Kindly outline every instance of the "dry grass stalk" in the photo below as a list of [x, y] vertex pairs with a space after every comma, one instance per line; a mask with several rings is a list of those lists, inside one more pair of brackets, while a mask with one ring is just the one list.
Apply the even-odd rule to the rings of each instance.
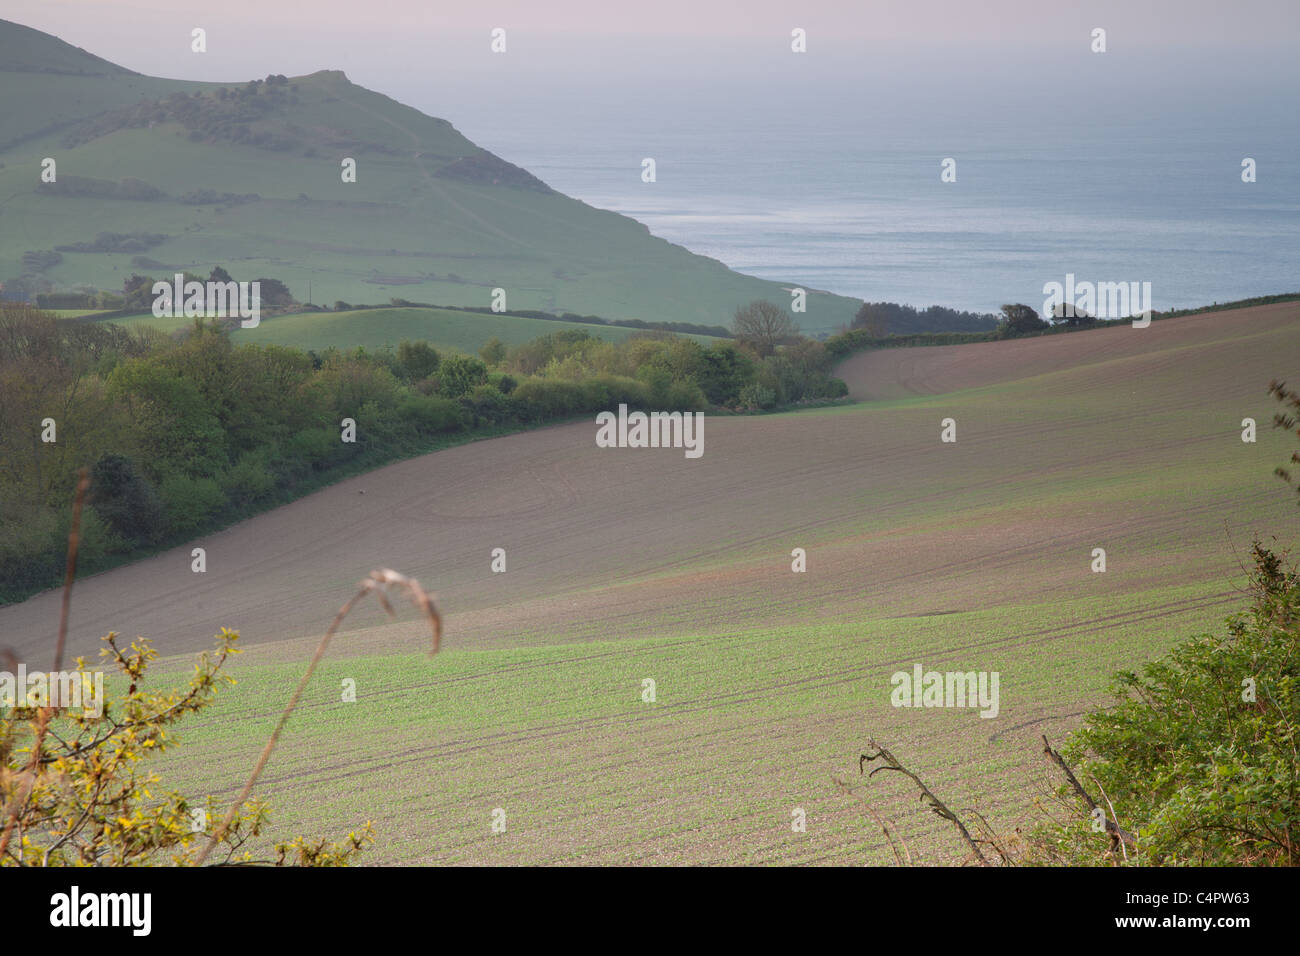
[[416, 580], [389, 569], [374, 570], [360, 583], [358, 591], [343, 605], [323, 636], [305, 673], [301, 679], [262, 752], [240, 795], [232, 804], [221, 824], [213, 832], [207, 844], [195, 860], [194, 865], [202, 865], [232, 823], [239, 807], [245, 803], [277, 743], [284, 726], [297, 705], [301, 695], [323, 656], [335, 631], [357, 603], [369, 594], [373, 594], [390, 617], [395, 613], [387, 597], [389, 589], [397, 589], [405, 592], [430, 623], [432, 631], [431, 656], [439, 651], [442, 631], [441, 617], [433, 600]]
[[[71, 590], [75, 578], [80, 539], [80, 521], [86, 493], [90, 484], [87, 470], [83, 467], [79, 473], [69, 534], [61, 610], [52, 672], [61, 670], [68, 626]], [[0, 858], [4, 857], [10, 843], [19, 814], [29, 798], [37, 778], [37, 771], [52, 709], [47, 706], [39, 709], [36, 733], [30, 760], [21, 778], [18, 789], [10, 805], [3, 832], [0, 836]], [[14, 655], [10, 650], [6, 656], [12, 659]]]

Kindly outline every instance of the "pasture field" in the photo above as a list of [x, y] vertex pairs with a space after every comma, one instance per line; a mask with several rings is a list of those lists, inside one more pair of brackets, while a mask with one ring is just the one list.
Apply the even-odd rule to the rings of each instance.
[[[222, 625], [241, 630], [246, 647], [218, 704], [182, 730], [183, 745], [155, 766], [187, 795], [234, 797], [329, 620], [370, 568], [395, 567], [436, 591], [447, 621], [442, 654], [425, 657], [426, 633], [407, 607], [395, 623], [365, 604], [338, 635], [256, 790], [275, 807], [271, 840], [301, 832], [335, 837], [373, 818], [378, 836], [369, 863], [891, 863], [892, 855], [863, 807], [833, 784], [837, 774], [898, 827], [921, 862], [947, 862], [961, 855], [955, 837], [897, 780], [858, 778], [857, 759], [871, 737], [890, 748], [952, 806], [976, 807], [998, 825], [1016, 824], [1045, 785], [1040, 733], [1059, 743], [1085, 709], [1104, 700], [1110, 674], [1151, 658], [1243, 607], [1246, 553], [1255, 534], [1294, 545], [1300, 521], [1293, 497], [1271, 472], [1293, 449], [1272, 421], [1267, 384], [1300, 368], [1300, 306], [1292, 303], [989, 345], [887, 350], [855, 356], [840, 366], [860, 404], [769, 416], [706, 418], [704, 457], [688, 461], [678, 449], [597, 449], [594, 423], [574, 423], [451, 448], [362, 475], [193, 543], [207, 548], [207, 574], [191, 574], [188, 546], [77, 583], [69, 650], [88, 654], [107, 630], [150, 637], [177, 675]], [[987, 720], [973, 710], [892, 708], [890, 674], [924, 669], [999, 672], [1000, 712]], [[0, 630], [28, 661], [45, 656], [59, 603], [50, 592], [0, 611]], [[507, 573], [490, 573], [491, 549], [506, 549]], [[791, 573], [791, 549], [807, 549], [807, 573]], [[939, 441], [943, 418], [956, 419], [957, 442]], [[1244, 417], [1259, 423], [1257, 443], [1240, 440]], [[807, 833], [791, 832], [792, 809], [807, 811]], [[1106, 549], [1107, 572], [1091, 572], [1093, 548]], [[490, 832], [493, 809], [506, 810], [506, 833]], [[340, 700], [343, 679], [356, 680], [357, 703]], [[644, 679], [655, 680], [655, 703], [641, 700]]]
[[[580, 330], [607, 341], [623, 341], [640, 331], [632, 328], [547, 320], [504, 314], [487, 314], [425, 308], [385, 308], [338, 312], [298, 313], [263, 318], [256, 328], [234, 330], [232, 340], [239, 344], [273, 344], [320, 351], [331, 346], [346, 350], [359, 346], [372, 351], [387, 347], [395, 348], [402, 340], [427, 341], [440, 348], [473, 354], [494, 336], [509, 346], [522, 344], [548, 334], [566, 330]], [[124, 326], [143, 324], [169, 332], [192, 325], [193, 318], [159, 318], [149, 314], [112, 320]], [[706, 343], [715, 339], [708, 336], [692, 336]]]
[[[323, 302], [383, 302], [392, 299], [488, 307], [494, 286], [508, 289], [510, 308], [706, 324], [726, 322], [737, 307], [758, 298], [787, 303], [798, 276], [782, 284], [733, 272], [720, 262], [654, 236], [641, 223], [557, 193], [467, 140], [447, 119], [435, 118], [351, 82], [341, 71], [327, 70], [293, 78], [244, 132], [272, 135], [279, 143], [261, 146], [227, 137], [212, 141], [161, 110], [145, 125], [115, 125], [104, 118], [138, 103], [182, 94], [211, 104], [219, 88], [245, 88], [245, 82], [191, 82], [135, 75], [43, 34], [0, 19], [0, 282], [25, 274], [24, 254], [93, 242], [103, 232], [164, 237], [140, 251], [70, 251], [39, 275], [61, 291], [84, 285], [117, 291], [134, 272], [164, 278], [185, 269], [206, 275], [218, 263], [241, 281], [269, 275], [285, 282], [299, 298]], [[57, 156], [57, 176], [114, 182], [135, 179], [162, 192], [151, 199], [76, 195], [38, 189], [42, 159]], [[829, 331], [851, 320], [859, 301], [810, 288], [804, 328]], [[357, 161], [356, 181], [343, 182], [340, 162], [346, 157]], [[51, 62], [82, 76], [26, 72]], [[268, 86], [251, 94], [268, 102]], [[100, 122], [92, 137], [86, 124]]]

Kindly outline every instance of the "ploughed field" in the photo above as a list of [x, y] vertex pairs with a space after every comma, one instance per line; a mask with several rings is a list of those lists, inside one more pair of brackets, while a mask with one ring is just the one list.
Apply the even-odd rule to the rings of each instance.
[[[1291, 454], [1266, 386], [1300, 372], [1300, 307], [1292, 303], [1030, 340], [858, 354], [840, 367], [860, 405], [769, 416], [705, 417], [703, 457], [688, 460], [681, 449], [598, 449], [594, 420], [441, 450], [345, 482], [183, 548], [77, 583], [71, 622], [72, 653], [90, 653], [107, 630], [151, 638], [178, 676], [221, 625], [240, 630], [247, 648], [218, 704], [182, 728], [183, 745], [157, 762], [164, 779], [192, 796], [234, 797], [327, 623], [369, 569], [392, 566], [435, 590], [447, 619], [443, 653], [425, 657], [427, 634], [406, 607], [393, 623], [372, 603], [355, 612], [336, 639], [256, 790], [274, 804], [272, 839], [299, 833], [335, 837], [373, 818], [378, 839], [368, 861], [470, 863], [889, 863], [894, 859], [873, 820], [832, 782], [838, 775], [897, 825], [922, 863], [959, 858], [961, 846], [899, 780], [858, 778], [858, 756], [873, 737], [920, 774], [950, 806], [975, 807], [1001, 826], [1026, 820], [1030, 799], [1047, 784], [1039, 734], [1060, 742], [1084, 709], [1104, 700], [1109, 674], [1157, 655], [1243, 606], [1244, 561], [1254, 533], [1294, 543], [1300, 511], [1272, 470]], [[999, 712], [891, 707], [892, 673], [926, 670], [999, 673]], [[0, 635], [29, 662], [47, 664], [59, 605], [52, 592], [0, 611]], [[190, 546], [207, 549], [207, 573], [190, 572]], [[1259, 423], [1257, 443], [1240, 440], [1245, 417]], [[807, 572], [791, 572], [793, 548], [807, 550]], [[939, 441], [945, 418], [956, 420], [956, 443]], [[506, 573], [492, 573], [492, 549], [505, 549]], [[1106, 573], [1092, 572], [1094, 548], [1106, 549]], [[344, 679], [356, 681], [356, 703], [340, 700]], [[806, 811], [807, 832], [792, 831], [793, 809]], [[505, 810], [505, 833], [492, 832], [494, 809]], [[654, 680], [655, 702], [643, 701], [644, 680]]]

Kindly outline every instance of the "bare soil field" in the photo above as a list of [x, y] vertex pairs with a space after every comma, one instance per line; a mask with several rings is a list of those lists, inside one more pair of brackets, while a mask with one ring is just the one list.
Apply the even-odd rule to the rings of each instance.
[[[873, 404], [776, 416], [707, 418], [704, 457], [691, 461], [674, 449], [597, 449], [594, 424], [572, 424], [453, 448], [388, 466], [192, 543], [207, 551], [207, 573], [192, 573], [188, 546], [77, 583], [70, 650], [86, 654], [108, 630], [148, 636], [165, 655], [201, 649], [220, 625], [240, 629], [249, 645], [320, 633], [354, 583], [372, 567], [389, 566], [413, 575], [439, 593], [456, 648], [499, 647], [580, 638], [654, 635], [670, 620], [697, 625], [773, 623], [788, 613], [916, 613], [977, 607], [998, 597], [1011, 571], [1022, 593], [1063, 587], [1094, 543], [1108, 542], [1122, 567], [1125, 547], [1145, 547], [1159, 533], [1207, 556], [1225, 551], [1223, 519], [1253, 514], [1240, 499], [1259, 499], [1260, 517], [1287, 515], [1285, 497], [1268, 471], [1285, 459], [1282, 437], [1271, 433], [1267, 380], [1300, 367], [1300, 308], [1287, 304], [1156, 322], [1146, 330], [1120, 328], [1002, 343], [882, 351], [851, 357], [840, 370], [857, 395], [935, 394], [1003, 383], [1003, 391], [943, 402]], [[1206, 467], [1225, 458], [1253, 458], [1253, 485], [1215, 488], [1218, 497], [1172, 501], [1155, 485], [1180, 482], [1178, 467]], [[0, 610], [0, 634], [26, 656], [48, 644], [57, 618], [57, 592]], [[1112, 588], [1183, 579], [1186, 562], [1159, 555], [1108, 579]], [[1057, 494], [1064, 481], [1099, 486], [1128, 478], [1135, 482], [1132, 496], [1104, 504], [1095, 492]], [[1260, 422], [1260, 444], [1243, 445], [1238, 422], [1248, 415]], [[791, 575], [790, 550], [809, 549], [809, 573]], [[958, 442], [940, 444], [940, 418], [958, 418]], [[490, 553], [506, 549], [508, 573], [490, 574]]]
[[840, 367], [840, 375], [850, 386], [850, 394], [857, 399], [882, 399], [952, 392], [1112, 361], [1160, 350], [1202, 346], [1222, 341], [1226, 333], [1252, 336], [1294, 326], [1297, 305], [1293, 302], [1159, 320], [1144, 329], [1122, 326], [1077, 333], [986, 343], [863, 352], [850, 357]]
[[[706, 418], [704, 456], [690, 461], [678, 449], [598, 449], [595, 423], [576, 423], [448, 449], [355, 478], [205, 539], [208, 572], [192, 574], [188, 546], [78, 583], [73, 602], [72, 652], [90, 653], [107, 630], [149, 637], [165, 656], [205, 649], [221, 625], [240, 630], [249, 648], [227, 701], [198, 725], [166, 772], [196, 791], [233, 795], [318, 635], [364, 574], [383, 565], [415, 576], [437, 594], [446, 616], [445, 653], [426, 661], [419, 626], [367, 606], [350, 619], [261, 784], [286, 832], [334, 832], [374, 818], [382, 837], [373, 862], [891, 862], [877, 829], [830, 783], [833, 774], [855, 775], [858, 749], [873, 735], [921, 768], [937, 791], [976, 802], [999, 821], [1023, 812], [1041, 731], [1058, 736], [1101, 694], [1112, 671], [1136, 665], [1241, 607], [1242, 558], [1255, 533], [1296, 536], [1300, 514], [1273, 470], [1291, 452], [1285, 436], [1272, 429], [1268, 381], [1300, 370], [1300, 307], [1288, 304], [1026, 341], [876, 352], [852, 357], [841, 370], [863, 404], [780, 415]], [[999, 718], [890, 708], [889, 674], [915, 664], [1002, 672], [1003, 701]], [[0, 610], [0, 641], [44, 664], [58, 615], [55, 593]], [[875, 793], [919, 846], [942, 845], [942, 825], [919, 814], [905, 787]], [[512, 814], [508, 840], [490, 833], [488, 813], [500, 806]], [[339, 678], [356, 676], [364, 703], [340, 704]], [[808, 809], [809, 832], [790, 832], [792, 806]], [[657, 704], [639, 699], [644, 677], [659, 681]], [[1241, 442], [1242, 418], [1259, 422], [1258, 443]], [[791, 549], [807, 549], [807, 573], [791, 573]], [[940, 442], [940, 421], [955, 418], [957, 442]], [[490, 572], [491, 550], [506, 550], [507, 573]], [[1107, 550], [1107, 573], [1089, 571], [1096, 547]]]

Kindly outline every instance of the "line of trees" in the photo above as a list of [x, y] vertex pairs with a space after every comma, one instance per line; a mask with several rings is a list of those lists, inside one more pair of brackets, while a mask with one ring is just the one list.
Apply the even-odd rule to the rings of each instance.
[[[694, 339], [654, 333], [611, 344], [580, 330], [563, 330], [513, 348], [489, 341], [477, 356], [441, 353], [426, 342], [404, 342], [396, 349], [311, 352], [275, 345], [235, 345], [224, 328], [201, 320], [175, 338], [144, 327], [128, 330], [109, 323], [70, 323], [22, 303], [0, 303], [0, 601], [13, 601], [58, 582], [66, 530], [66, 507], [80, 467], [90, 468], [94, 487], [83, 530], [82, 561], [90, 571], [181, 541], [350, 474], [459, 440], [468, 433], [492, 434], [627, 405], [646, 410], [757, 410], [842, 396], [848, 389], [828, 372], [832, 356], [817, 342], [798, 338], [763, 356], [731, 340], [704, 346]], [[344, 419], [354, 422], [354, 441], [344, 440]]]

